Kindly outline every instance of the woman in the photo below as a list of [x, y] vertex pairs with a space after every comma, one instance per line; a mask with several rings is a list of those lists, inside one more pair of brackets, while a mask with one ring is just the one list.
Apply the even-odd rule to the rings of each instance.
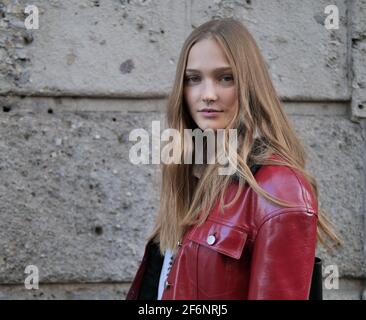
[[[235, 155], [235, 175], [218, 175], [219, 164], [163, 164], [160, 206], [154, 229], [146, 246], [144, 257], [126, 299], [308, 299], [312, 276], [317, 238], [324, 242], [324, 234], [337, 241], [337, 237], [329, 228], [324, 216], [318, 208], [318, 198], [316, 182], [305, 170], [305, 153], [283, 110], [270, 78], [265, 62], [254, 40], [246, 28], [233, 18], [208, 21], [193, 31], [185, 41], [178, 62], [175, 81], [168, 102], [167, 117], [168, 127], [176, 129], [184, 136], [184, 129], [212, 129], [216, 134], [218, 129], [237, 129], [238, 143]], [[180, 152], [182, 159], [190, 147], [182, 143]], [[227, 133], [224, 142], [226, 147], [230, 146]], [[233, 155], [228, 155], [229, 164], [234, 162]]]

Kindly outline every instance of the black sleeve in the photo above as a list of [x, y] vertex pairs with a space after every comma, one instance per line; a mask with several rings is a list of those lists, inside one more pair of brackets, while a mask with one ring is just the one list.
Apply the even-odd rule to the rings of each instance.
[[157, 244], [153, 242], [149, 251], [147, 261], [147, 265], [146, 270], [143, 276], [141, 287], [139, 295], [138, 300], [157, 300], [159, 280], [162, 266], [164, 258], [160, 253], [159, 248]]

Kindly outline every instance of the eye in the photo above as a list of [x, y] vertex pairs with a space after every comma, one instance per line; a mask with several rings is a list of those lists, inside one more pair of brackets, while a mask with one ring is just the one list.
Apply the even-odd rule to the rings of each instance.
[[191, 83], [195, 83], [200, 81], [200, 77], [195, 75], [191, 75], [193, 76], [187, 76], [185, 77], [185, 81]]
[[230, 82], [234, 80], [233, 76], [229, 74], [225, 75], [224, 74], [221, 78], [221, 80], [223, 80], [225, 82]]

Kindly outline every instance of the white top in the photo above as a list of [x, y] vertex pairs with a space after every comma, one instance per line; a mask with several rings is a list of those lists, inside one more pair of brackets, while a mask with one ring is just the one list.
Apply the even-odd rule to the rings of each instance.
[[164, 290], [165, 281], [167, 280], [168, 275], [171, 268], [172, 262], [174, 257], [172, 251], [169, 249], [165, 250], [164, 259], [160, 276], [159, 283], [158, 292], [158, 296], [157, 300], [161, 300], [162, 295]]

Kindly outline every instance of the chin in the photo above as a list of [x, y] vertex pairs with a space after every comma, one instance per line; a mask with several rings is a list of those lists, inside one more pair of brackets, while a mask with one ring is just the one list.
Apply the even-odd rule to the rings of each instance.
[[223, 127], [218, 124], [199, 124], [198, 127], [202, 130], [211, 129], [215, 131], [218, 129], [222, 129]]

